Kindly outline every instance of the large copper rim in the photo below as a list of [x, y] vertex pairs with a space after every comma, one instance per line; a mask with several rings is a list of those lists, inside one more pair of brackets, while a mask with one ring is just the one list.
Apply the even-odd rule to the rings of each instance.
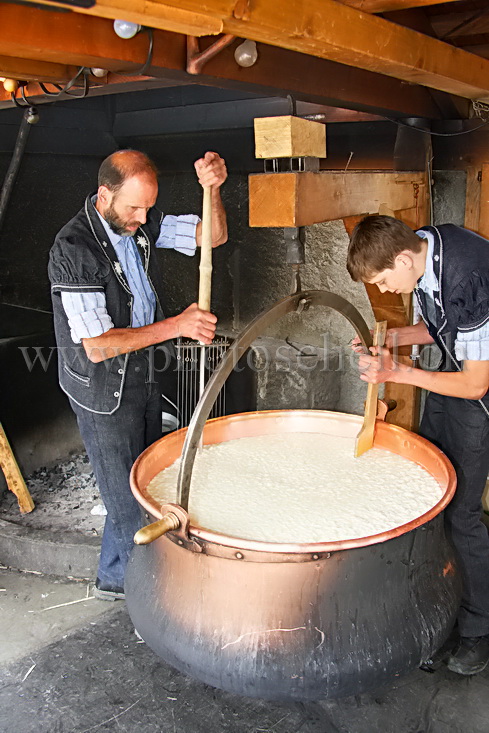
[[[425, 439], [405, 429], [377, 420], [374, 446], [408, 458], [429, 472], [444, 491], [442, 498], [432, 509], [412, 521], [385, 532], [360, 538], [320, 543], [276, 543], [257, 541], [228, 536], [193, 524], [189, 525], [189, 536], [227, 547], [252, 551], [290, 554], [331, 552], [377, 544], [404, 534], [426, 523], [438, 515], [450, 503], [456, 488], [456, 474], [448, 458], [435, 446]], [[203, 433], [203, 445], [219, 443], [238, 438], [287, 432], [311, 432], [350, 437], [356, 437], [364, 419], [360, 416], [329, 411], [309, 410], [279, 410], [236, 414], [207, 421]], [[161, 505], [148, 494], [147, 485], [161, 471], [173, 463], [181, 454], [187, 428], [183, 428], [160, 439], [145, 450], [134, 463], [130, 476], [131, 490], [138, 501], [153, 517], [162, 518]]]

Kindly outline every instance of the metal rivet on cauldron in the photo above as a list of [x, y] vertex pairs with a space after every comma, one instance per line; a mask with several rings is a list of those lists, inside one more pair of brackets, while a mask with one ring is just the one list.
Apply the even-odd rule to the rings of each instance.
[[183, 540], [179, 539], [178, 541], [178, 545], [182, 546], [184, 544]]
[[236, 558], [239, 559], [243, 559], [243, 554], [241, 552], [237, 552], [235, 555]]
[[313, 554], [312, 558], [313, 560], [317, 560], [319, 559], [319, 555], [317, 554]]
[[328, 554], [327, 552], [325, 556], [327, 560], [328, 559], [331, 557], [331, 553], [329, 551]]

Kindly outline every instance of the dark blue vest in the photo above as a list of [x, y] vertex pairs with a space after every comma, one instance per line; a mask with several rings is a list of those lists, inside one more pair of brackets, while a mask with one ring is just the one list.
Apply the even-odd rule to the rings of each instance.
[[[414, 291], [424, 320], [431, 335], [444, 355], [441, 371], [456, 371], [462, 369], [462, 365], [455, 356], [455, 343], [458, 331], [476, 331], [489, 320], [489, 241], [470, 231], [452, 224], [445, 224], [437, 227], [427, 226], [422, 228], [432, 233], [434, 238], [433, 269], [438, 282], [439, 292], [435, 299], [436, 324], [429, 320], [425, 293], [417, 287]], [[479, 401], [489, 416], [489, 392]]]
[[[87, 198], [83, 209], [59, 231], [50, 253], [48, 269], [51, 286], [55, 331], [58, 350], [58, 369], [60, 386], [69, 397], [82, 408], [100, 414], [112, 414], [119, 407], [123, 392], [125, 376], [129, 355], [125, 354], [95, 364], [89, 360], [82, 345], [73, 343], [67, 317], [61, 301], [61, 292], [104, 292], [107, 309], [115, 328], [131, 327], [134, 297], [111, 243], [92, 203], [92, 194]], [[154, 245], [159, 234], [162, 214], [153, 208], [149, 213], [146, 224], [138, 229], [134, 236], [144, 268], [156, 297], [156, 320], [164, 319], [162, 286]], [[171, 352], [171, 342], [167, 343]]]

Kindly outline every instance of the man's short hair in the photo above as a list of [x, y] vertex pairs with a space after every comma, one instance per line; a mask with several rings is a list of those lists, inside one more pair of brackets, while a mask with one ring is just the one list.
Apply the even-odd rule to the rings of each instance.
[[99, 169], [98, 178], [98, 185], [107, 187], [113, 193], [117, 193], [126, 180], [136, 175], [146, 174], [146, 175], [157, 178], [158, 171], [156, 166], [147, 155], [139, 151], [127, 149], [115, 152], [106, 158], [102, 163]]
[[396, 256], [407, 249], [415, 253], [420, 253], [422, 239], [411, 229], [407, 225], [395, 218], [382, 215], [368, 215], [356, 225], [352, 234], [347, 257], [347, 270], [354, 281], [369, 281], [377, 274], [386, 269], [394, 269]]

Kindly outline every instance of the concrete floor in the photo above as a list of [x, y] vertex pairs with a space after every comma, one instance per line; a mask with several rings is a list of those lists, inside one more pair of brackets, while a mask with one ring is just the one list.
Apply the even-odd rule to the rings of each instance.
[[335, 701], [286, 705], [239, 697], [209, 687], [177, 672], [163, 662], [143, 643], [137, 640], [123, 602], [109, 603], [86, 597], [88, 584], [2, 568], [0, 572], [0, 631], [2, 640], [0, 663], [0, 732], [11, 733], [88, 733], [92, 731], [126, 733], [404, 733], [489, 733], [489, 669], [476, 677], [466, 678], [450, 673], [443, 664], [432, 673], [417, 670], [383, 691]]

